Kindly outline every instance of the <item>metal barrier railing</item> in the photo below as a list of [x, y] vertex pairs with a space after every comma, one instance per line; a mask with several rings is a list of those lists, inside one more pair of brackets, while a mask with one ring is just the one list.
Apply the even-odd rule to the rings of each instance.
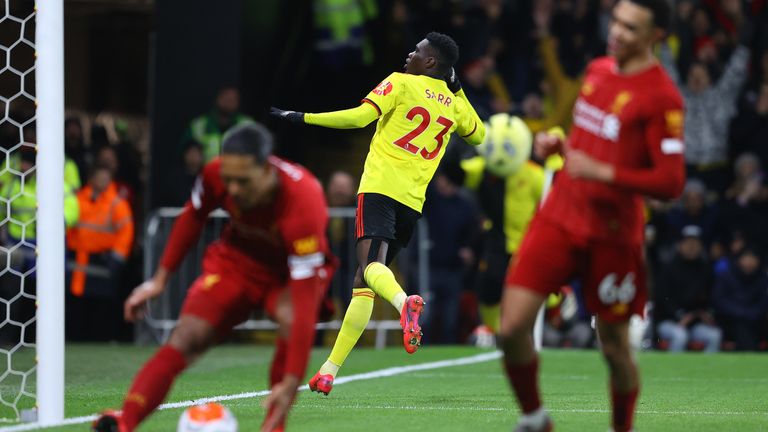
[[[136, 341], [140, 343], [162, 343], [167, 339], [175, 325], [187, 290], [200, 273], [203, 255], [206, 247], [218, 237], [229, 215], [220, 209], [211, 213], [208, 223], [202, 233], [199, 241], [187, 255], [174, 275], [172, 275], [163, 294], [150, 302], [145, 320], [137, 325]], [[351, 296], [352, 281], [357, 267], [355, 255], [354, 221], [355, 211], [353, 207], [329, 209], [329, 216], [339, 238], [331, 237], [331, 249], [340, 260], [340, 265], [329, 288], [332, 296], [341, 300], [345, 308]], [[173, 224], [183, 208], [158, 208], [147, 217], [144, 246], [144, 275], [147, 279], [154, 274], [164, 247], [169, 236]], [[412, 260], [399, 260], [402, 274], [411, 275], [423, 295], [429, 284], [429, 242], [426, 220], [420, 219], [409, 250], [402, 251], [400, 255], [416, 256], [415, 265]], [[386, 344], [386, 331], [401, 329], [398, 320], [371, 320], [366, 329], [376, 331], [375, 346], [382, 349]], [[257, 316], [237, 326], [236, 330], [272, 330], [277, 328], [275, 323], [261, 316]], [[341, 325], [341, 319], [317, 324], [317, 329], [338, 330]]]

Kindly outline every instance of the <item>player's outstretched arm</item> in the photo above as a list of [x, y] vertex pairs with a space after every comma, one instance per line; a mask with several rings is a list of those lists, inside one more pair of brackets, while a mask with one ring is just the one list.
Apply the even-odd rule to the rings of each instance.
[[379, 117], [378, 109], [372, 104], [364, 101], [360, 106], [353, 108], [344, 110], [322, 113], [307, 113], [305, 116], [305, 123], [331, 128], [340, 129], [353, 129], [365, 127]]

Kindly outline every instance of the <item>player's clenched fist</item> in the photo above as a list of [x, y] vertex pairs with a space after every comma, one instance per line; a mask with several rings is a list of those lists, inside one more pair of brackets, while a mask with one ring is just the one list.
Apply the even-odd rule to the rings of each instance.
[[295, 111], [285, 110], [280, 109], [275, 107], [270, 107], [270, 115], [296, 124], [300, 123], [304, 123], [304, 113]]

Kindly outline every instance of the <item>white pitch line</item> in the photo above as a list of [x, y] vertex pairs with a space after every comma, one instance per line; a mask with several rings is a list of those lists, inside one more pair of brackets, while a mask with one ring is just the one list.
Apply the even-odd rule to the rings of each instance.
[[[417, 371], [434, 369], [480, 363], [501, 358], [501, 352], [495, 351], [467, 357], [399, 367], [393, 367], [375, 371], [342, 377], [334, 380], [334, 386], [350, 382], [394, 376]], [[210, 402], [214, 402], [261, 397], [270, 394], [269, 389], [264, 391], [241, 393], [165, 404], [158, 406], [159, 410], [182, 408]], [[0, 432], [18, 432], [35, 430], [61, 426], [79, 424], [91, 422], [96, 419], [98, 415], [91, 415], [66, 419], [59, 423], [43, 426], [36, 423], [23, 424], [4, 428], [0, 428]], [[308, 390], [308, 385], [303, 385], [297, 390], [302, 391]]]
[[[446, 406], [420, 406], [372, 405], [353, 404], [341, 405], [333, 405], [333, 409], [376, 410], [410, 410], [433, 411], [487, 411], [502, 412], [511, 411], [517, 413], [517, 406], [511, 402], [510, 405], [505, 407], [485, 407], [475, 406], [473, 407], [461, 406], [450, 407]], [[735, 412], [693, 411], [670, 411], [638, 410], [635, 414], [648, 415], [689, 415], [693, 416], [702, 415], [722, 415], [731, 416], [754, 415], [759, 416], [768, 415], [768, 412], [751, 411]], [[612, 412], [607, 409], [553, 409], [547, 408], [547, 411], [554, 413], [596, 413], [601, 414]], [[328, 405], [316, 404], [303, 404], [296, 406], [296, 409], [328, 409]]]

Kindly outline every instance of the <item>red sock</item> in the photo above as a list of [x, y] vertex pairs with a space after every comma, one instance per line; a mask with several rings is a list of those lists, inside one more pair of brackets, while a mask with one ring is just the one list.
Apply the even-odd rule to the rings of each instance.
[[635, 388], [627, 393], [618, 393], [616, 389], [612, 386], [611, 389], [612, 411], [612, 419], [614, 432], [627, 432], [631, 430], [633, 425], [633, 418], [636, 402], [639, 392], [639, 388]]
[[515, 393], [523, 414], [527, 414], [537, 410], [541, 407], [541, 403], [538, 386], [538, 372], [539, 360], [537, 355], [530, 363], [526, 364], [514, 365], [504, 362], [506, 372]]
[[121, 419], [128, 430], [132, 430], [156, 408], [164, 399], [177, 375], [185, 369], [187, 365], [183, 355], [175, 348], [165, 344], [158, 351], [144, 366], [135, 378], [124, 402]]

